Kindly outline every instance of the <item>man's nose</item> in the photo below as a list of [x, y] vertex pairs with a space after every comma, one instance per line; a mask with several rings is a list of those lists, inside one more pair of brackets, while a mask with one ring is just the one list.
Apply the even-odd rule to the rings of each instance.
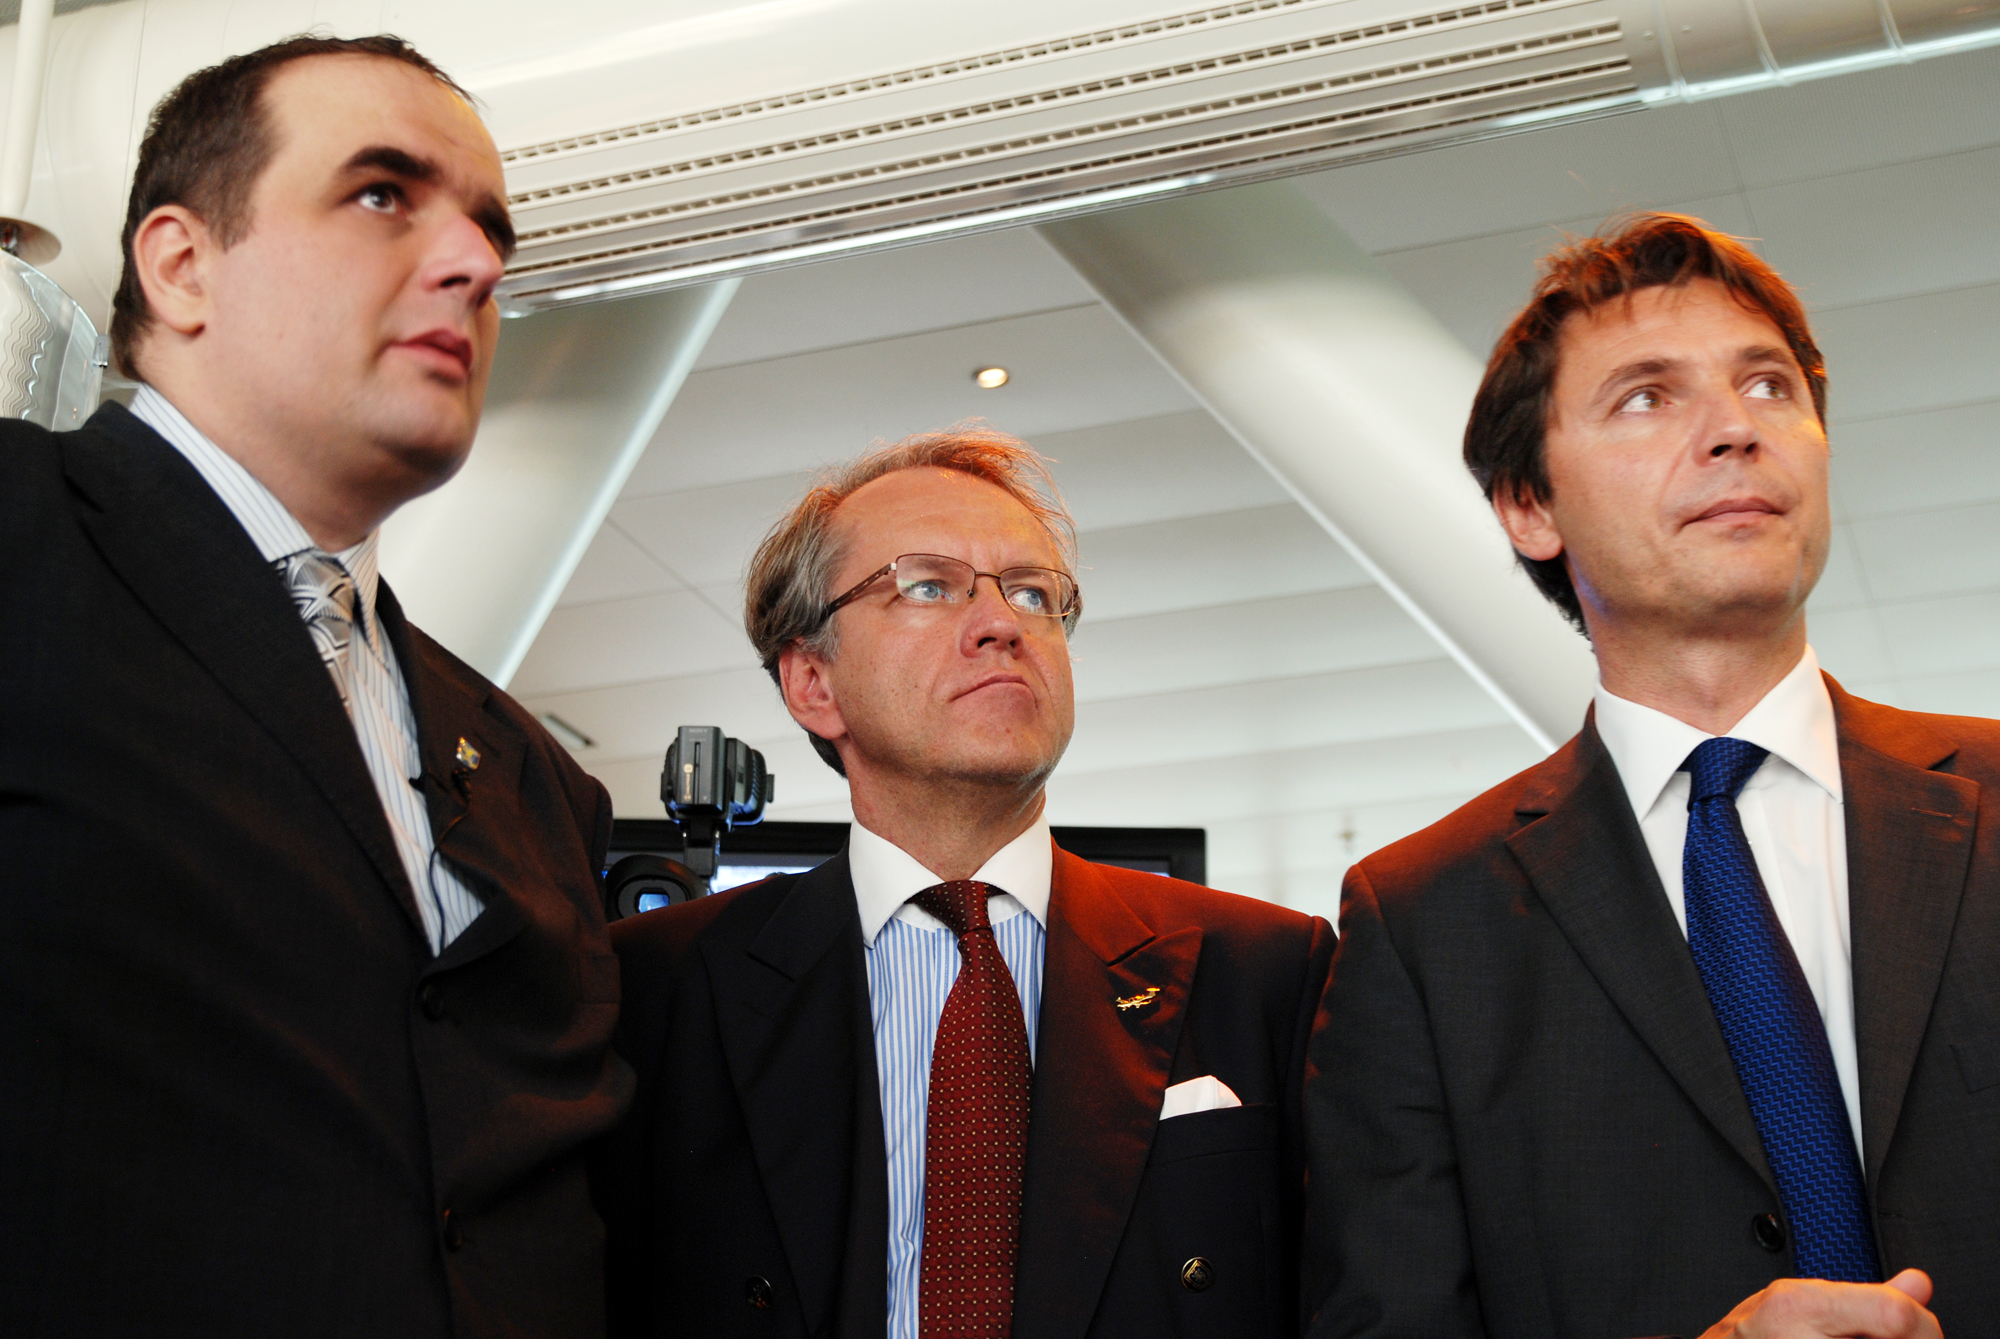
[[472, 308], [482, 305], [491, 294], [504, 273], [504, 264], [491, 239], [480, 225], [464, 214], [454, 214], [440, 225], [426, 266], [433, 284], [440, 289], [459, 293]]
[[977, 574], [973, 579], [972, 591], [969, 599], [968, 634], [977, 645], [997, 640], [1011, 642], [1021, 635], [1024, 616], [1006, 597], [998, 579], [987, 574]]
[[1703, 396], [1703, 415], [1697, 440], [1701, 454], [1711, 459], [1721, 459], [1733, 454], [1754, 455], [1758, 444], [1758, 428], [1742, 396], [1732, 387], [1721, 387]]

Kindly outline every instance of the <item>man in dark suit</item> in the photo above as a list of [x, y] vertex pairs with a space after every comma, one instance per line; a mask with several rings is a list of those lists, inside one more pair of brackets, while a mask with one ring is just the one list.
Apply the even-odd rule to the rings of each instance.
[[623, 1336], [825, 1335], [877, 1339], [1296, 1334], [1297, 1233], [1304, 1181], [1298, 1104], [1306, 1043], [1332, 946], [1325, 921], [1158, 876], [1089, 864], [1051, 846], [1042, 793], [1074, 721], [1067, 635], [1079, 610], [1071, 528], [1034, 453], [995, 432], [953, 432], [885, 447], [828, 476], [768, 536], [752, 565], [746, 621], [794, 716], [850, 784], [856, 821], [846, 851], [821, 866], [614, 925], [626, 992], [619, 1044], [639, 1073], [639, 1099], [596, 1169], [610, 1240], [613, 1333]]
[[497, 329], [492, 293], [511, 242], [498, 154], [466, 101], [425, 59], [395, 39], [288, 41], [192, 76], [157, 110], [136, 170], [113, 333], [119, 365], [144, 382], [131, 411], [108, 404], [73, 434], [0, 426], [0, 1331], [9, 1335], [584, 1336], [602, 1332], [602, 1235], [588, 1198], [581, 1149], [622, 1112], [631, 1075], [610, 1053], [618, 985], [595, 883], [610, 824], [608, 798], [515, 703], [408, 623], [375, 572], [375, 528], [396, 505], [450, 477], [472, 443]]
[[1749, 250], [1682, 217], [1649, 214], [1559, 254], [1493, 356], [1466, 434], [1466, 454], [1532, 577], [1592, 638], [1601, 685], [1581, 732], [1547, 760], [1352, 869], [1307, 1092], [1313, 1179], [1306, 1266], [1313, 1336], [1932, 1335], [2000, 1334], [2000, 725], [1899, 711], [1852, 697], [1817, 669], [1803, 612], [1830, 543], [1823, 367], [1796, 296]]

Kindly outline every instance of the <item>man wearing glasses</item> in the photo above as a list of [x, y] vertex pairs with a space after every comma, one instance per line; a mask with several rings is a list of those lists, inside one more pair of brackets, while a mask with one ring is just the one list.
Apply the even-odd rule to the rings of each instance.
[[1080, 611], [1071, 524], [1036, 453], [997, 432], [960, 431], [908, 439], [831, 472], [768, 535], [752, 563], [745, 622], [792, 715], [850, 785], [855, 820], [847, 850], [817, 869], [641, 916], [616, 927], [626, 995], [620, 1046], [641, 1075], [636, 1109], [600, 1155], [597, 1184], [610, 1235], [614, 1335], [798, 1335], [1069, 1339], [1185, 1333], [1296, 1334], [1303, 1049], [1332, 953], [1327, 922], [1182, 882], [1084, 862], [1052, 846], [1043, 791], [1074, 727], [1069, 637]]

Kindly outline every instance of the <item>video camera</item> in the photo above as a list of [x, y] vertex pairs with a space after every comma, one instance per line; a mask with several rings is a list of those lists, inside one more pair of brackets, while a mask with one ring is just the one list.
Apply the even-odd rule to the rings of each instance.
[[682, 838], [682, 859], [642, 853], [621, 859], [604, 875], [607, 918], [621, 919], [658, 906], [682, 902], [708, 894], [717, 867], [722, 836], [732, 829], [759, 823], [774, 794], [774, 780], [761, 753], [713, 726], [682, 726], [666, 753], [659, 795]]

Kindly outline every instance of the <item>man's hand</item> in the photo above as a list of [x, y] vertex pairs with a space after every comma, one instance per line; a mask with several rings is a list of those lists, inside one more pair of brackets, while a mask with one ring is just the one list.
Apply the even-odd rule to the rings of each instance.
[[1932, 1293], [1931, 1279], [1921, 1271], [1907, 1268], [1885, 1284], [1871, 1285], [1796, 1279], [1782, 1279], [1746, 1300], [1702, 1337], [1706, 1339], [1941, 1339], [1940, 1326], [1926, 1307]]

